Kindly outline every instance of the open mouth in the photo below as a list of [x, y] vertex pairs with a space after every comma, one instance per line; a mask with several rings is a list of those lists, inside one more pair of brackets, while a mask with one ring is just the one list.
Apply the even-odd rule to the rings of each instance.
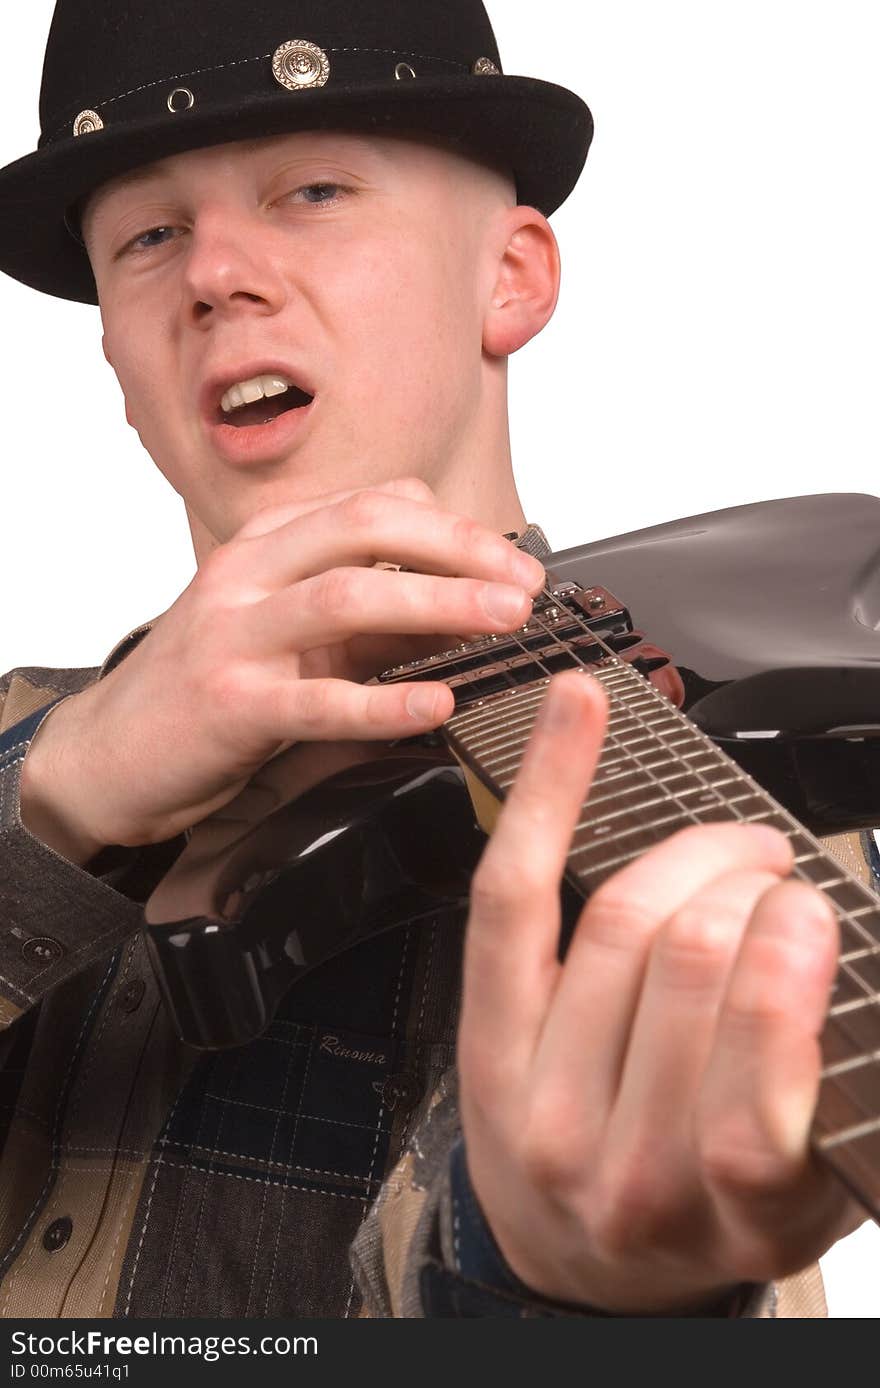
[[245, 428], [270, 424], [284, 414], [307, 407], [315, 397], [280, 376], [261, 376], [234, 385], [224, 394], [217, 411], [217, 422], [236, 428]]

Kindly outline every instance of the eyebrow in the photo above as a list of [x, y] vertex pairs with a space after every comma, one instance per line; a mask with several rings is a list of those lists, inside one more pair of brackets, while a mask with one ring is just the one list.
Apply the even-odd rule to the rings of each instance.
[[138, 167], [111, 178], [94, 190], [92, 196], [97, 199], [101, 198], [106, 193], [158, 180], [163, 174], [162, 163], [156, 163]]
[[[80, 229], [84, 228], [86, 206], [91, 202], [91, 216], [99, 208], [106, 195], [130, 188], [137, 188], [161, 180], [166, 174], [167, 159], [163, 159], [119, 174], [109, 179], [83, 198], [76, 209], [76, 222]], [[254, 151], [264, 144], [267, 137], [258, 136], [251, 139], [233, 142]], [[370, 145], [369, 137], [361, 132], [345, 131], [336, 132], [365, 145]], [[380, 145], [372, 144], [371, 149], [387, 160], [387, 151]]]

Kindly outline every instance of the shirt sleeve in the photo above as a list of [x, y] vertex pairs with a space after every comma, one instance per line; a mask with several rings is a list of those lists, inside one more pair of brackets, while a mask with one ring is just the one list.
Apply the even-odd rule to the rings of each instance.
[[[427, 1117], [418, 1128], [361, 1227], [352, 1247], [352, 1265], [364, 1302], [364, 1314], [371, 1317], [512, 1318], [607, 1318], [609, 1313], [586, 1306], [548, 1300], [526, 1287], [507, 1265], [496, 1244], [470, 1184], [458, 1118], [456, 1073], [450, 1070], [439, 1087]], [[699, 1314], [718, 1318], [775, 1316], [776, 1300], [772, 1286], [747, 1285], [709, 1305]]]
[[92, 872], [72, 864], [31, 834], [20, 819], [20, 773], [26, 752], [42, 721], [65, 695], [60, 695], [0, 733], [0, 1030], [7, 1027], [57, 985], [107, 954], [140, 929], [142, 920], [141, 893], [129, 887], [146, 855], [140, 850], [120, 850], [105, 863], [95, 862]]

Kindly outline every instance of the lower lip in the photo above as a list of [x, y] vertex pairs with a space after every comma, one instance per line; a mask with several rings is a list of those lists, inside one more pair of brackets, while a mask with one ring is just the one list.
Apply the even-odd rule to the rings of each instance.
[[311, 419], [315, 404], [314, 399], [310, 404], [286, 411], [268, 424], [237, 427], [223, 423], [211, 423], [210, 435], [215, 448], [228, 462], [239, 465], [272, 461], [296, 443]]

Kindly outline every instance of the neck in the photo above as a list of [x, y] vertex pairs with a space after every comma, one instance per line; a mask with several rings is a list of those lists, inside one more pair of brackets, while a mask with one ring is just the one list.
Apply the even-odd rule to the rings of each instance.
[[[419, 469], [418, 475], [432, 488], [439, 506], [454, 513], [471, 517], [498, 533], [520, 532], [525, 528], [526, 519], [513, 476], [509, 440], [505, 430], [501, 436], [483, 440], [450, 463]], [[224, 540], [185, 502], [197, 566], [201, 565]], [[298, 491], [291, 500], [313, 505], [320, 500], [321, 492], [317, 490], [310, 494]], [[278, 505], [281, 499], [276, 497], [273, 504]], [[364, 478], [364, 486], [371, 484]]]

